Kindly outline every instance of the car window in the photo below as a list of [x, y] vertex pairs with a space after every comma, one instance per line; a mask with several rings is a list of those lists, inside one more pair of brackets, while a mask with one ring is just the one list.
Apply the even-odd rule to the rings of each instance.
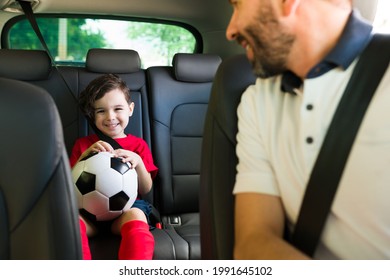
[[[112, 19], [104, 19], [72, 17], [63, 18], [51, 17], [37, 17], [37, 21], [43, 35], [52, 55], [59, 64], [84, 64], [88, 49], [95, 48], [135, 49], [140, 55], [143, 68], [159, 65], [171, 65], [172, 58], [175, 53], [192, 53], [201, 51], [200, 49], [201, 43], [195, 31], [188, 28], [170, 23], [163, 23], [147, 22]], [[43, 49], [42, 45], [31, 27], [29, 22], [23, 17], [13, 18], [6, 28], [6, 40], [2, 40], [8, 45], [4, 48], [19, 49]]]

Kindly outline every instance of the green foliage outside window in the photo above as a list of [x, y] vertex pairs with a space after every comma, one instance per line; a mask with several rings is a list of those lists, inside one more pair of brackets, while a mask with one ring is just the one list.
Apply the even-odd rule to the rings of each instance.
[[[86, 24], [86, 20], [77, 18], [65, 19], [66, 29], [64, 29], [65, 33], [59, 32], [61, 19], [53, 18], [38, 18], [37, 21], [46, 43], [51, 53], [57, 60], [78, 62], [85, 61], [87, 51], [91, 48], [100, 48], [106, 46], [105, 38], [101, 32], [96, 32], [94, 33], [87, 29], [83, 28]], [[10, 31], [9, 38], [9, 47], [15, 49], [43, 49], [43, 48], [38, 38], [27, 20], [22, 20], [15, 24]], [[66, 45], [66, 52], [62, 57], [60, 51], [61, 47], [61, 42]], [[60, 37], [64, 35], [64, 39]]]
[[[144, 67], [156, 65], [170, 65], [174, 54], [179, 52], [192, 53], [195, 51], [196, 41], [194, 35], [186, 29], [178, 26], [166, 24], [99, 19], [71, 18], [38, 17], [37, 21], [45, 41], [48, 46], [51, 53], [55, 60], [62, 63], [84, 63], [86, 56], [88, 50], [92, 48], [124, 48], [133, 49], [139, 52]], [[14, 24], [10, 29], [8, 36], [8, 47], [14, 49], [43, 49], [41, 44], [35, 33], [26, 19], [22, 19]]]
[[196, 42], [194, 37], [191, 33], [184, 29], [180, 27], [172, 25], [159, 24], [147, 23], [134, 23], [129, 23], [128, 32], [129, 38], [137, 40], [144, 39], [149, 42], [155, 51], [167, 59], [166, 65], [169, 65], [174, 54], [182, 52], [185, 53], [193, 53], [195, 49]]

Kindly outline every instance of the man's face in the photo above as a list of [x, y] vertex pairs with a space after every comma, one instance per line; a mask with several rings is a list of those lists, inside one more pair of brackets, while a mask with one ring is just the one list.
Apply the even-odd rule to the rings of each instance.
[[235, 40], [246, 49], [246, 53], [248, 58], [252, 63], [255, 74], [259, 77], [265, 78], [283, 73], [287, 70], [287, 60], [292, 46], [295, 40], [294, 35], [288, 33], [284, 27], [279, 22], [270, 0], [231, 0], [234, 11], [226, 33], [229, 40]]

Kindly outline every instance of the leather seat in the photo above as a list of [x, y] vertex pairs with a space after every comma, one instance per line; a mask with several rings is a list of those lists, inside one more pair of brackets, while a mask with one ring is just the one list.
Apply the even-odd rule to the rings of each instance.
[[66, 84], [57, 69], [53, 67], [50, 58], [46, 52], [42, 50], [27, 50], [5, 49], [0, 49], [0, 76], [6, 78], [24, 81], [42, 88], [46, 90], [51, 96], [57, 106], [61, 121], [65, 142], [66, 149], [69, 155], [75, 139], [79, 138], [78, 123], [78, 109], [76, 100], [71, 91], [76, 92], [78, 75], [76, 67], [59, 67], [62, 74], [66, 80]]
[[164, 229], [169, 235], [174, 245], [175, 259], [200, 259], [199, 198], [199, 182], [201, 150], [204, 120], [208, 105], [212, 82], [217, 68], [221, 61], [220, 56], [201, 54], [175, 54], [172, 67], [151, 67], [147, 70], [148, 78], [151, 110], [152, 147], [155, 160], [159, 168], [159, 172], [155, 180], [156, 206], [160, 212]]
[[45, 90], [24, 82], [0, 78], [0, 114], [3, 121], [1, 133], [0, 157], [3, 163], [0, 167], [0, 259], [82, 259], [76, 199], [73, 192], [74, 188], [71, 178], [68, 159], [64, 144], [62, 127], [56, 106], [53, 100]]
[[251, 66], [245, 55], [238, 55], [227, 59], [222, 62], [215, 77], [206, 118], [202, 149], [200, 200], [200, 219], [202, 259], [233, 259], [234, 227], [234, 200], [232, 192], [235, 180], [237, 160], [235, 151], [237, 128], [237, 118], [236, 111], [242, 95], [246, 88], [255, 81]]

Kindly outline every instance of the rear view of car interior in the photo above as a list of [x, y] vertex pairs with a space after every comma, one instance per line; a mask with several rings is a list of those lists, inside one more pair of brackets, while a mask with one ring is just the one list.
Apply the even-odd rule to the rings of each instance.
[[[85, 117], [78, 111], [77, 98], [81, 91], [95, 78], [105, 73], [113, 73], [119, 75], [130, 88], [132, 100], [135, 104], [135, 109], [126, 132], [142, 138], [147, 142], [152, 152], [155, 163], [159, 168], [158, 177], [154, 180], [153, 191], [146, 197], [155, 207], [153, 223], [160, 223], [161, 227], [152, 230], [155, 240], [154, 259], [201, 259], [199, 208], [200, 161], [204, 121], [213, 79], [221, 60], [220, 54], [211, 53], [177, 52], [172, 55], [169, 65], [152, 65], [144, 68], [142, 60], [137, 50], [122, 47], [117, 49], [110, 47], [90, 48], [85, 52], [85, 62], [63, 61], [53, 62], [49, 54], [40, 46], [36, 49], [12, 49], [4, 47], [0, 50], [0, 75], [5, 78], [23, 81], [44, 89], [53, 99], [59, 113], [66, 151], [68, 156], [76, 139], [94, 132], [89, 126]], [[116, 259], [120, 240], [119, 236], [101, 234], [89, 240], [93, 259]], [[19, 259], [34, 257], [11, 247], [9, 257]], [[36, 16], [39, 20], [39, 9], [44, 9], [45, 2], [32, 2]], [[36, 258], [65, 258], [59, 256], [37, 254]], [[198, 40], [195, 49], [202, 51], [203, 40]], [[6, 46], [10, 39], [11, 33], [2, 37]], [[5, 14], [25, 18], [19, 13], [15, 14], [4, 12]], [[38, 120], [36, 129], [42, 125]], [[18, 4], [13, 2], [12, 7]]]
[[[238, 45], [225, 40], [225, 29], [231, 14], [229, 0], [198, 1], [156, 0], [135, 1], [25, 0], [30, 4], [50, 50], [49, 54], [43, 47], [23, 14], [16, 0], [0, 0], [1, 47], [0, 52], [0, 112], [7, 125], [1, 147], [0, 186], [10, 186], [1, 192], [0, 198], [8, 203], [8, 209], [0, 210], [0, 228], [1, 259], [79, 259], [78, 240], [77, 207], [73, 195], [73, 185], [67, 160], [76, 139], [94, 132], [78, 108], [77, 99], [82, 90], [95, 78], [106, 73], [118, 74], [130, 89], [135, 108], [126, 132], [142, 138], [148, 143], [159, 171], [154, 181], [152, 191], [146, 198], [154, 207], [152, 221], [156, 227], [152, 231], [155, 241], [154, 259], [163, 260], [231, 259], [233, 238], [232, 189], [236, 159], [234, 152], [236, 121], [235, 110], [243, 90], [255, 81], [249, 64]], [[163, 43], [171, 43], [163, 57], [155, 57], [156, 48], [149, 47], [143, 40], [150, 35], [143, 29], [138, 39], [116, 30], [113, 24], [109, 33], [115, 33], [122, 44], [115, 45], [113, 37], [104, 37], [94, 24], [100, 20], [162, 24], [182, 28], [191, 39], [186, 41], [180, 37], [170, 37], [165, 41], [159, 37], [161, 50]], [[60, 19], [80, 19], [84, 24], [79, 26], [85, 36], [78, 39], [96, 36], [106, 39], [106, 43], [86, 45], [81, 41], [68, 42], [67, 55], [61, 57], [61, 36], [44, 32], [54, 20], [60, 31]], [[121, 236], [102, 234], [89, 239], [93, 259], [116, 259]], [[367, 1], [356, 1], [363, 9], [367, 18], [374, 19], [375, 9], [365, 8]], [[232, 102], [224, 104], [226, 94]], [[148, 43], [152, 46], [156, 39], [152, 38]], [[56, 37], [53, 44], [49, 36]], [[190, 45], [181, 46], [184, 41]], [[132, 40], [138, 42], [124, 44]], [[19, 210], [9, 210], [12, 206]]]
[[[134, 114], [131, 119], [128, 133], [144, 138], [149, 144], [154, 154], [154, 159], [160, 171], [155, 183], [152, 201], [159, 211], [164, 229], [156, 229], [152, 231], [156, 236], [156, 259], [161, 254], [162, 258], [175, 259], [200, 259], [199, 212], [198, 197], [201, 147], [204, 121], [213, 78], [221, 59], [215, 55], [187, 54], [175, 54], [173, 67], [163, 66], [156, 66], [146, 70], [140, 69], [140, 58], [135, 51], [125, 50], [91, 49], [88, 54], [85, 68], [61, 66], [57, 69], [52, 67], [50, 59], [45, 51], [1, 50], [0, 53], [3, 76], [13, 79], [23, 80], [46, 89], [52, 96], [60, 110], [60, 116], [63, 121], [64, 139], [68, 150], [76, 138], [91, 132], [84, 116], [77, 111], [77, 104], [70, 89], [78, 89], [77, 94], [92, 80], [103, 73], [116, 73], [130, 86], [132, 98], [136, 105]], [[97, 250], [93, 255], [108, 258], [98, 250], [107, 247], [94, 242], [109, 242], [104, 237], [91, 239], [91, 248]], [[116, 257], [117, 248], [112, 242], [107, 251], [113, 250], [112, 258]], [[24, 65], [35, 65], [29, 71]], [[61, 78], [57, 71], [61, 71], [66, 83]], [[115, 60], [121, 63], [113, 66]]]

